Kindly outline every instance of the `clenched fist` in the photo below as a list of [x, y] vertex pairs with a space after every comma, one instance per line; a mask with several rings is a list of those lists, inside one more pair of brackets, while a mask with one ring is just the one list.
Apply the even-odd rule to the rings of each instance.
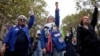
[[56, 9], [58, 9], [58, 2], [55, 2]]

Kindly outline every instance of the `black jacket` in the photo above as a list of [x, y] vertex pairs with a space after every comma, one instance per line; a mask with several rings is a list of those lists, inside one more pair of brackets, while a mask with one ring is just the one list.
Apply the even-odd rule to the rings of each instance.
[[67, 47], [66, 45], [66, 51], [65, 56], [76, 56], [76, 52], [73, 44], [72, 43], [72, 39], [73, 35], [72, 28], [70, 30], [70, 35], [65, 37], [65, 39], [64, 39], [66, 43]]
[[[77, 52], [82, 54], [83, 56], [88, 56], [89, 55], [90, 56], [90, 54], [93, 56], [94, 53], [95, 55], [95, 52], [98, 53], [96, 52], [98, 47], [100, 46], [97, 36], [95, 32], [95, 27], [97, 23], [98, 7], [97, 9], [96, 6], [93, 14], [92, 20], [89, 26], [88, 25], [88, 29], [86, 29], [82, 26], [79, 26], [77, 29]], [[93, 51], [93, 55], [92, 53]], [[85, 55], [85, 54], [86, 54], [87, 55]]]

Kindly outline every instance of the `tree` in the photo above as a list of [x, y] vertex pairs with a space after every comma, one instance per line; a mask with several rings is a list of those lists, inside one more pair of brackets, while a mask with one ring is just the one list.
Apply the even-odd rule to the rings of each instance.
[[36, 29], [35, 26], [37, 24], [41, 24], [42, 26], [45, 22], [45, 18], [47, 17], [48, 13], [45, 9], [46, 5], [46, 2], [43, 0], [0, 0], [0, 9], [1, 7], [0, 12], [0, 22], [3, 22], [1, 23], [0, 24], [0, 34], [2, 32], [1, 29], [2, 31], [2, 26], [3, 26], [7, 23], [9, 22], [11, 24], [16, 24], [16, 22], [15, 21], [18, 15], [23, 14], [28, 17], [29, 15], [28, 14], [30, 5], [31, 6], [33, 6], [35, 15], [36, 20], [35, 18], [35, 24], [33, 28], [33, 30], [31, 30], [31, 35], [34, 35], [35, 36]]
[[76, 8], [77, 12], [78, 13], [66, 16], [63, 20], [63, 24], [62, 22], [64, 33], [68, 32], [70, 27], [71, 26], [75, 28], [79, 25], [80, 21], [80, 18], [85, 15], [89, 16], [91, 20], [92, 13], [94, 8], [94, 4], [95, 5], [97, 1], [95, 0], [75, 0], [76, 4]]
[[98, 1], [96, 0], [76, 0], [76, 8], [77, 10], [81, 10], [85, 9], [85, 10], [89, 9], [93, 9], [94, 4]]
[[91, 18], [92, 13], [91, 10], [86, 10], [88, 11], [83, 10], [81, 11], [77, 14], [74, 14], [66, 16], [63, 20], [62, 26], [63, 24], [63, 29], [64, 33], [68, 32], [70, 27], [74, 27], [75, 28], [80, 24], [80, 20], [82, 16], [87, 15]]

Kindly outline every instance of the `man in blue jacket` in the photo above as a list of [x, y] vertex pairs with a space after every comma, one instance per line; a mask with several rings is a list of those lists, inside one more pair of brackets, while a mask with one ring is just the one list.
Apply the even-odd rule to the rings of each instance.
[[8, 56], [27, 56], [28, 52], [28, 50], [30, 43], [30, 39], [29, 30], [32, 26], [34, 22], [34, 16], [33, 9], [34, 8], [30, 7], [30, 14], [29, 12], [30, 16], [30, 19], [28, 23], [28, 26], [26, 26], [26, 20], [27, 18], [23, 15], [19, 15], [17, 19], [18, 19], [18, 24], [15, 26], [9, 29], [9, 30], [4, 39], [2, 49], [1, 47], [1, 51], [4, 53], [5, 51], [5, 54], [3, 55]]
[[[56, 46], [53, 40], [53, 37], [55, 35], [51, 34], [52, 37], [52, 41], [51, 38], [48, 39], [48, 37], [47, 37], [49, 35], [49, 30], [51, 30], [53, 26], [53, 25], [56, 25], [57, 28], [59, 28], [59, 25], [60, 23], [59, 22], [60, 19], [59, 19], [59, 8], [58, 8], [58, 2], [57, 1], [55, 5], [56, 5], [56, 10], [55, 10], [55, 18], [53, 16], [50, 16], [47, 18], [47, 24], [46, 23], [44, 29], [41, 30], [41, 44], [42, 46], [41, 46], [43, 50], [43, 53], [46, 53], [46, 56], [62, 56], [61, 54], [62, 54], [62, 51], [57, 49]], [[49, 41], [49, 39], [51, 42], [50, 45], [47, 47]], [[49, 47], [50, 49], [47, 48]], [[50, 46], [52, 46], [51, 48]], [[58, 34], [59, 32], [57, 33]], [[49, 36], [49, 37], [51, 37]], [[53, 51], [51, 52], [51, 51]], [[51, 50], [52, 49], [52, 50]], [[48, 50], [49, 50], [49, 51]]]

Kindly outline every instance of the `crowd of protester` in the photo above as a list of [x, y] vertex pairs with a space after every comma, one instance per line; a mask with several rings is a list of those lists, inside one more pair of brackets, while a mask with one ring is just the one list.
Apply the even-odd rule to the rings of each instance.
[[76, 36], [74, 36], [75, 33], [73, 31], [73, 27], [70, 27], [69, 34], [66, 34], [65, 38], [63, 40], [61, 32], [59, 29], [60, 25], [59, 27], [60, 21], [60, 10], [58, 4], [58, 2], [56, 2], [55, 5], [56, 9], [55, 10], [55, 17], [53, 16], [49, 16], [46, 21], [46, 23], [42, 29], [37, 30], [37, 32], [35, 37], [31, 37], [29, 33], [29, 31], [34, 23], [35, 19], [34, 12], [32, 7], [30, 7], [30, 13], [29, 11], [30, 17], [30, 21], [29, 19], [28, 24], [26, 24], [27, 20], [27, 17], [23, 15], [19, 15], [17, 18], [18, 23], [17, 24], [16, 26], [13, 26], [9, 28], [7, 34], [5, 36], [3, 41], [2, 42], [2, 47], [0, 47], [0, 55], [3, 56], [100, 56], [100, 40], [99, 40], [95, 31], [95, 27], [97, 23], [98, 11], [98, 9], [96, 5], [95, 4], [94, 8], [95, 6], [93, 14], [91, 21], [90, 21], [88, 16], [84, 15], [83, 16], [81, 19], [80, 24], [77, 28], [76, 32]]

